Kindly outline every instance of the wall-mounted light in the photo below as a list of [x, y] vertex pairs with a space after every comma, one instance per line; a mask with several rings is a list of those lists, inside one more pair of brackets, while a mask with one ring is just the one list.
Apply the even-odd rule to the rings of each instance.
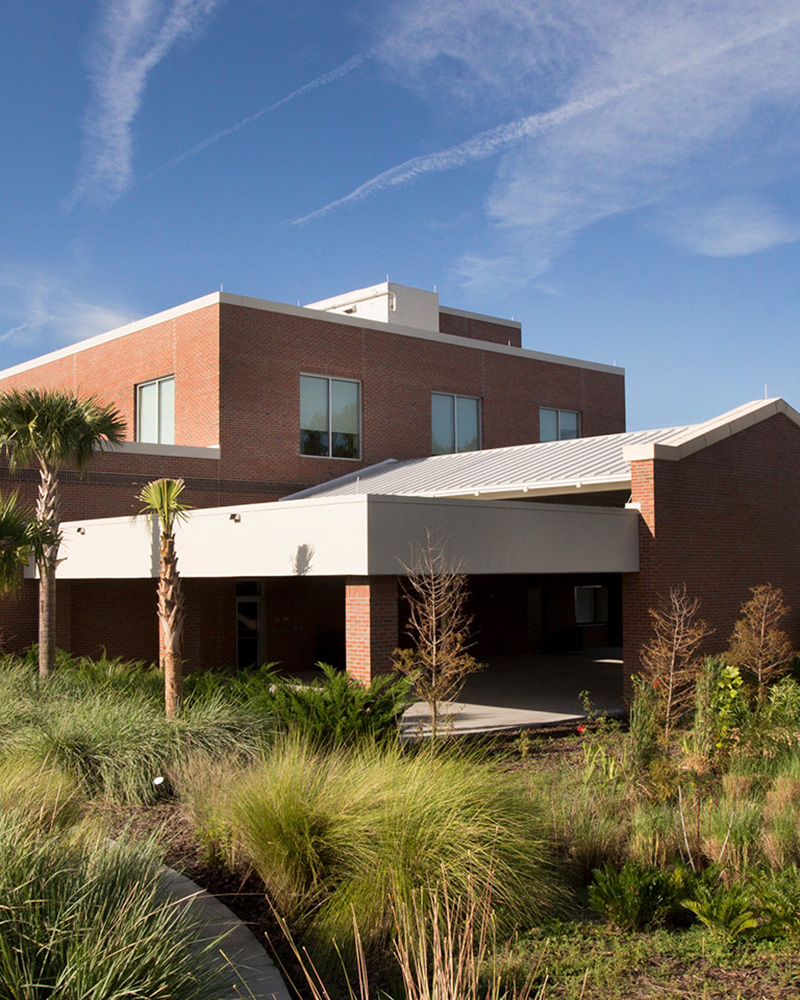
[[241, 519], [241, 515], [238, 513], [231, 513], [228, 518], [235, 523], [240, 523]]
[[76, 530], [77, 534], [81, 535], [85, 535], [85, 527], [78, 527]]

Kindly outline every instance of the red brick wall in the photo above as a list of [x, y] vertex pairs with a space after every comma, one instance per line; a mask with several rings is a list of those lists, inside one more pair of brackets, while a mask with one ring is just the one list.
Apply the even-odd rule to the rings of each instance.
[[624, 619], [626, 675], [637, 668], [639, 648], [650, 636], [648, 609], [673, 587], [686, 584], [689, 594], [701, 600], [699, 615], [716, 631], [706, 644], [709, 652], [726, 649], [741, 604], [750, 597], [750, 587], [769, 582], [782, 589], [791, 611], [783, 623], [794, 645], [800, 645], [800, 429], [783, 415], [777, 415], [678, 462], [661, 461], [634, 463], [632, 497], [643, 505], [640, 526], [640, 572], [624, 577]]
[[33, 386], [62, 389], [81, 395], [96, 395], [101, 402], [113, 402], [127, 421], [127, 440], [135, 440], [135, 385], [167, 375], [175, 375], [176, 444], [205, 447], [219, 443], [218, 413], [219, 409], [218, 361], [219, 351], [218, 324], [218, 305], [211, 305], [94, 346], [13, 376], [0, 380], [0, 391]]
[[458, 315], [442, 310], [439, 317], [439, 329], [441, 333], [464, 337], [471, 339], [487, 341], [508, 346], [521, 347], [521, 328], [471, 316]]
[[364, 683], [369, 683], [376, 674], [391, 670], [391, 655], [398, 646], [398, 586], [396, 577], [355, 577], [347, 579], [345, 593], [346, 659], [348, 673]]
[[[128, 422], [128, 438], [134, 438], [134, 385], [158, 376], [176, 375], [176, 445], [221, 445], [220, 461], [102, 453], [83, 480], [64, 474], [64, 518], [127, 514], [136, 508], [135, 494], [147, 480], [160, 476], [185, 477], [188, 502], [200, 507], [274, 499], [389, 457], [401, 459], [429, 455], [431, 391], [478, 396], [482, 401], [483, 446], [489, 448], [537, 441], [540, 405], [581, 411], [585, 436], [624, 430], [624, 379], [619, 375], [416, 338], [309, 317], [224, 304], [205, 307], [0, 381], [0, 390], [35, 385], [93, 394], [118, 406]], [[358, 379], [362, 387], [362, 459], [358, 462], [299, 455], [299, 375], [303, 373]], [[487, 337], [496, 326], [475, 320]], [[30, 497], [35, 471], [22, 488]]]
[[[482, 399], [483, 447], [490, 448], [538, 441], [540, 405], [581, 411], [585, 435], [624, 431], [624, 380], [622, 376], [468, 347], [396, 335], [388, 331], [351, 327], [316, 317], [293, 316], [225, 304], [222, 308], [221, 391], [221, 436], [223, 476], [247, 467], [256, 478], [292, 480], [312, 485], [391, 457], [402, 459], [430, 455], [431, 391], [477, 396]], [[362, 387], [362, 458], [360, 462], [299, 455], [299, 375], [305, 373], [359, 380]]]

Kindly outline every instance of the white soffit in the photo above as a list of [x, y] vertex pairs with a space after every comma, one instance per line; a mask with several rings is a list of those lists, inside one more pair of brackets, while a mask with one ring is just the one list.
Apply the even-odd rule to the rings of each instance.
[[[195, 510], [176, 529], [176, 546], [181, 574], [187, 578], [332, 577], [400, 574], [410, 558], [410, 544], [424, 544], [429, 530], [440, 533], [467, 573], [634, 572], [638, 570], [638, 515], [633, 511], [607, 508], [408, 497], [352, 496], [281, 503], [277, 502]], [[153, 579], [159, 574], [158, 528], [148, 517], [134, 516], [64, 523], [60, 579]]]

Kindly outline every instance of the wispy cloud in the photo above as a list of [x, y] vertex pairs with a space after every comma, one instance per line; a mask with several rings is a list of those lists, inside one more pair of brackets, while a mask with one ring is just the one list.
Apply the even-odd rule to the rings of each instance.
[[728, 257], [748, 255], [800, 240], [800, 222], [784, 218], [778, 208], [759, 198], [729, 197], [705, 206], [682, 207], [671, 219], [662, 221], [662, 230], [677, 243], [696, 253], [713, 257]]
[[63, 205], [68, 212], [83, 200], [102, 205], [112, 204], [125, 190], [131, 182], [133, 153], [132, 126], [142, 104], [149, 74], [178, 43], [195, 36], [206, 26], [211, 15], [225, 0], [105, 0], [97, 33], [87, 58], [93, 98], [84, 118], [81, 162], [77, 182]]
[[[494, 244], [494, 252], [466, 253], [456, 265], [464, 281], [484, 285], [528, 280], [543, 271], [582, 229], [610, 216], [662, 203], [719, 198], [721, 184], [737, 194], [736, 161], [771, 155], [772, 138], [766, 134], [765, 114], [796, 116], [800, 87], [796, 66], [800, 53], [800, 13], [794, 0], [702, 0], [687, 6], [664, 0], [632, 5], [620, 0], [565, 0], [556, 7], [545, 0], [509, 0], [500, 8], [490, 0], [444, 1], [433, 15], [424, 0], [411, 0], [399, 10], [376, 53], [415, 88], [429, 87], [433, 100], [461, 101], [465, 114], [486, 117], [491, 109], [538, 104], [538, 108], [440, 151], [412, 158], [373, 177], [345, 195], [294, 221], [301, 224], [429, 175], [498, 157], [497, 172], [485, 206], [490, 227], [481, 242]], [[775, 156], [775, 172], [796, 172], [796, 148], [785, 149]], [[774, 223], [760, 229], [762, 240], [784, 242], [791, 228]], [[704, 242], [683, 236], [682, 245], [701, 253]], [[725, 178], [719, 180], [720, 163], [727, 163]]]
[[225, 128], [209, 136], [189, 149], [168, 161], [147, 174], [146, 178], [152, 177], [185, 161], [225, 138], [240, 131], [270, 113], [311, 91], [337, 81], [362, 66], [370, 57], [370, 53], [359, 53], [329, 72], [318, 77], [291, 92], [277, 101]]
[[0, 286], [3, 290], [3, 302], [0, 308], [0, 342], [10, 345], [35, 345], [38, 349], [51, 350], [107, 331], [130, 322], [136, 317], [114, 305], [85, 298], [75, 291], [73, 282], [58, 274], [35, 269], [14, 266], [0, 268]]

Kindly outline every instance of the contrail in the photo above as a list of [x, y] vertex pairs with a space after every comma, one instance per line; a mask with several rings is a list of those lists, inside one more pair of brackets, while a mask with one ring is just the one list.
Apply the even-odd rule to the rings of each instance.
[[84, 119], [81, 161], [78, 178], [71, 193], [61, 205], [68, 213], [84, 198], [103, 204], [112, 204], [129, 186], [132, 175], [133, 144], [132, 127], [143, 102], [149, 75], [180, 41], [198, 34], [211, 16], [225, 0], [172, 0], [161, 13], [162, 4], [149, 0], [114, 0], [105, 4], [89, 69], [94, 97]]
[[799, 14], [780, 19], [760, 28], [744, 32], [657, 72], [646, 74], [628, 83], [603, 89], [549, 112], [540, 112], [484, 131], [446, 150], [414, 157], [373, 177], [346, 195], [304, 216], [292, 220], [291, 225], [300, 225], [321, 217], [342, 206], [362, 200], [384, 189], [410, 183], [424, 174], [449, 170], [494, 156], [501, 151], [604, 106], [628, 94], [642, 89], [667, 77], [686, 71], [738, 48], [778, 33], [800, 21]]
[[358, 54], [329, 72], [318, 77], [277, 101], [232, 125], [208, 137], [186, 151], [146, 174], [143, 179], [148, 179], [185, 161], [229, 135], [234, 134], [268, 114], [308, 92], [330, 83], [334, 82], [358, 68], [371, 57], [371, 52]]

